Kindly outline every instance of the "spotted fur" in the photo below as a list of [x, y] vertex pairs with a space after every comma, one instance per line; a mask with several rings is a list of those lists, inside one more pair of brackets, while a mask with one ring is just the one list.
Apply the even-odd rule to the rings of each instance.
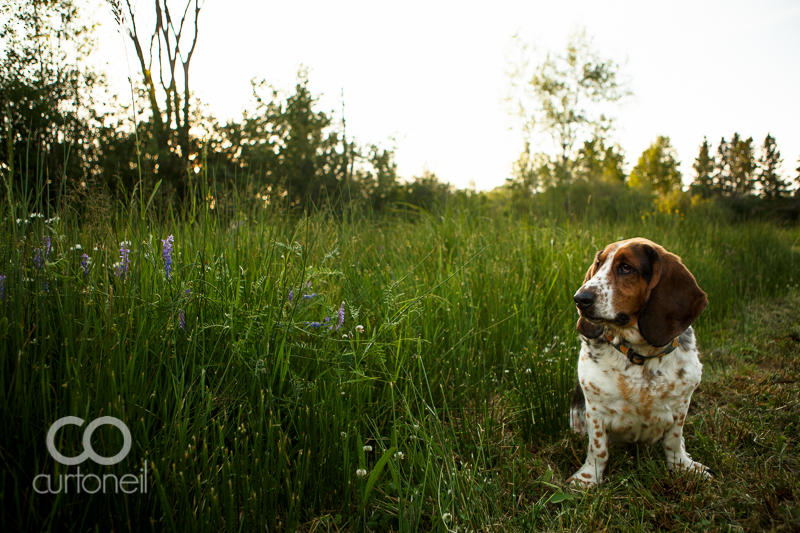
[[[578, 383], [570, 413], [571, 428], [576, 432], [589, 435], [586, 462], [568, 481], [575, 485], [589, 487], [602, 483], [609, 452], [609, 440], [655, 444], [661, 440], [666, 457], [667, 467], [694, 470], [708, 476], [710, 471], [687, 454], [684, 446], [683, 429], [692, 394], [701, 379], [702, 369], [691, 324], [707, 305], [707, 297], [678, 257], [646, 239], [633, 239], [612, 244], [598, 253], [575, 297], [579, 312], [578, 330], [581, 335], [581, 347], [578, 365]], [[678, 348], [667, 355], [646, 360], [642, 365], [634, 364], [608, 341], [603, 333], [611, 334], [614, 342], [623, 342], [640, 354], [647, 356], [659, 354], [666, 345], [679, 336]]]

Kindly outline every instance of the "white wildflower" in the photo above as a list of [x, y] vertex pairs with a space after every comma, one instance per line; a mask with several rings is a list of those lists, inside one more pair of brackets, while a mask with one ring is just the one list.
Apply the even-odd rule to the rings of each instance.
[[370, 445], [364, 445], [363, 447], [363, 451], [368, 452], [369, 452], [373, 451], [373, 447]]
[[359, 477], [365, 477], [367, 474], [367, 470], [359, 468], [359, 469], [356, 470], [356, 475]]

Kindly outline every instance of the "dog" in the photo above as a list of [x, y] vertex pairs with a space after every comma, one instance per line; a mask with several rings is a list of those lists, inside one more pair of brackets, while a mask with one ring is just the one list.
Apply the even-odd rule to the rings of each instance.
[[708, 305], [707, 296], [678, 256], [645, 238], [635, 238], [610, 244], [598, 252], [574, 298], [579, 314], [577, 327], [581, 340], [577, 385], [570, 413], [570, 424], [573, 431], [588, 435], [587, 461], [566, 481], [577, 487], [590, 488], [603, 482], [603, 472], [608, 460], [609, 440], [655, 444], [662, 441], [668, 469], [686, 469], [710, 478], [713, 472], [689, 456], [685, 449], [683, 430], [692, 394], [700, 382], [702, 373], [692, 324]]

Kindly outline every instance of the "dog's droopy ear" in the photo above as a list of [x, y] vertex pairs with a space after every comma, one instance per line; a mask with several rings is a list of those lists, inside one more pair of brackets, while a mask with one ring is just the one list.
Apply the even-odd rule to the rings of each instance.
[[659, 251], [660, 275], [650, 292], [649, 298], [639, 316], [638, 323], [640, 334], [650, 345], [658, 347], [666, 345], [690, 326], [706, 307], [708, 302], [706, 293], [700, 289], [693, 275], [682, 263], [678, 256], [665, 251]]

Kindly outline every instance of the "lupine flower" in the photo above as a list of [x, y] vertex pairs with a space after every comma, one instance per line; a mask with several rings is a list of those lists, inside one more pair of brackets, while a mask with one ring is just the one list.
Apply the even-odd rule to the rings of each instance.
[[84, 253], [81, 257], [81, 268], [82, 266], [84, 272], [84, 276], [87, 277], [89, 276], [89, 268], [88, 263], [89, 259], [90, 259], [88, 255]]
[[174, 239], [173, 235], [169, 235], [167, 238], [162, 240], [163, 250], [162, 254], [165, 264], [165, 270], [167, 277], [168, 281], [171, 281], [172, 263], [172, 253], [173, 249], [172, 246]]
[[130, 262], [129, 254], [130, 254], [129, 241], [123, 241], [120, 245], [120, 260], [118, 265], [116, 274], [118, 277], [122, 277], [126, 275], [128, 271]]
[[0, 301], [5, 301], [6, 293], [6, 276], [7, 275], [4, 274], [0, 275]]
[[345, 316], [345, 303], [344, 300], [341, 304], [338, 314], [338, 320], [337, 325], [335, 329], [336, 329], [337, 332], [342, 326], [344, 322]]

